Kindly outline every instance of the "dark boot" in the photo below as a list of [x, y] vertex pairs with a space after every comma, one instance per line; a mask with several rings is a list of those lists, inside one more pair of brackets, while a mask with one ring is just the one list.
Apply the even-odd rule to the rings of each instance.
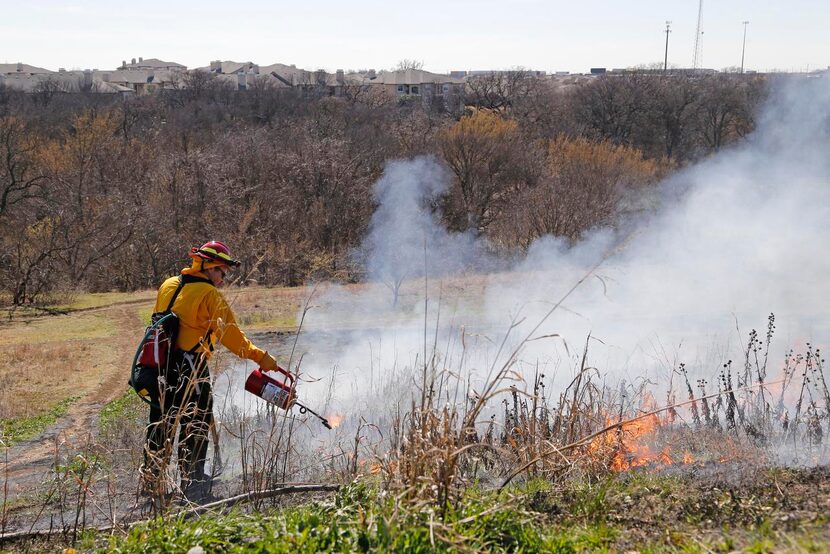
[[181, 489], [186, 499], [191, 502], [202, 502], [214, 500], [216, 498], [212, 495], [213, 477], [205, 472], [205, 460], [200, 460], [195, 463], [187, 473], [182, 473]]

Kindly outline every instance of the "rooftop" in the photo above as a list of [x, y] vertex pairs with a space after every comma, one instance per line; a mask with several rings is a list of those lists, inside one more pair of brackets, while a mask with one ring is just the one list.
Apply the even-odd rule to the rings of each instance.
[[0, 64], [0, 74], [26, 74], [30, 75], [41, 74], [49, 74], [54, 72], [47, 69], [21, 63], [14, 63], [10, 64]]

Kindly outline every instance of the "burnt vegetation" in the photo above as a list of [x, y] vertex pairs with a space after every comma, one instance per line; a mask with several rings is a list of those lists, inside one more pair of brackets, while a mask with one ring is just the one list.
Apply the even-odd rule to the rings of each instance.
[[52, 302], [70, 290], [131, 290], [155, 286], [180, 265], [183, 249], [210, 238], [223, 238], [235, 245], [243, 261], [242, 278], [264, 284], [300, 285], [310, 277], [358, 280], [362, 273], [352, 254], [364, 236], [373, 210], [372, 186], [389, 160], [430, 154], [448, 169], [450, 188], [436, 209], [448, 229], [472, 232], [487, 239], [494, 250], [514, 254], [545, 233], [576, 240], [589, 228], [611, 224], [633, 208], [624, 200], [630, 191], [654, 185], [664, 175], [740, 139], [755, 127], [753, 118], [767, 91], [764, 77], [732, 75], [693, 76], [634, 73], [571, 82], [546, 80], [523, 70], [471, 79], [461, 103], [422, 103], [419, 98], [392, 99], [363, 89], [347, 90], [337, 99], [307, 87], [304, 91], [277, 89], [259, 81], [244, 91], [234, 90], [207, 73], [190, 72], [182, 88], [129, 99], [110, 98], [100, 94], [40, 90], [30, 95], [0, 88], [0, 280], [6, 301], [14, 305]]

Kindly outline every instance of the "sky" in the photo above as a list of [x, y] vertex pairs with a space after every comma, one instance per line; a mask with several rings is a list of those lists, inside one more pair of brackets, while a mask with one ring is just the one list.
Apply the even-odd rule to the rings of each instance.
[[[699, 0], [562, 1], [558, 0], [454, 0], [409, 2], [308, 0], [302, 1], [239, 0], [231, 2], [181, 0], [128, 2], [105, 0], [0, 0], [0, 63], [22, 62], [49, 69], [112, 69], [134, 57], [154, 58], [181, 63], [191, 68], [208, 65], [211, 60], [252, 61], [259, 64], [284, 63], [307, 69], [390, 69], [403, 59], [420, 60], [429, 71], [505, 69], [519, 67], [545, 71], [588, 72], [591, 67], [619, 68], [663, 63], [666, 21], [671, 21], [668, 60], [671, 66], [692, 67]], [[740, 66], [744, 25], [747, 20], [745, 67], [749, 70], [805, 71], [830, 67], [830, 3], [819, 0], [709, 0], [703, 4], [700, 67], [719, 69]]]

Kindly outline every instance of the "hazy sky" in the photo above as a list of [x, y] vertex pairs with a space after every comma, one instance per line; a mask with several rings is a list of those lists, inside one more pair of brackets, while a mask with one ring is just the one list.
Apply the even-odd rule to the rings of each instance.
[[[215, 59], [293, 64], [308, 69], [390, 68], [403, 58], [422, 60], [426, 69], [438, 72], [461, 69], [495, 69], [519, 66], [548, 71], [586, 72], [590, 67], [616, 68], [663, 62], [665, 20], [673, 21], [669, 42], [669, 64], [691, 67], [699, 0], [631, 0], [627, 1], [561, 0], [462, 0], [387, 2], [378, 0], [292, 1], [239, 0], [231, 2], [181, 0], [120, 2], [109, 0], [0, 0], [0, 63], [23, 62], [48, 68], [115, 68], [123, 59], [156, 57], [194, 67], [203, 66]], [[810, 70], [830, 66], [830, 3], [825, 0], [707, 0], [703, 5], [701, 66], [719, 69], [741, 64], [742, 21], [747, 19], [746, 68], [751, 69]]]

